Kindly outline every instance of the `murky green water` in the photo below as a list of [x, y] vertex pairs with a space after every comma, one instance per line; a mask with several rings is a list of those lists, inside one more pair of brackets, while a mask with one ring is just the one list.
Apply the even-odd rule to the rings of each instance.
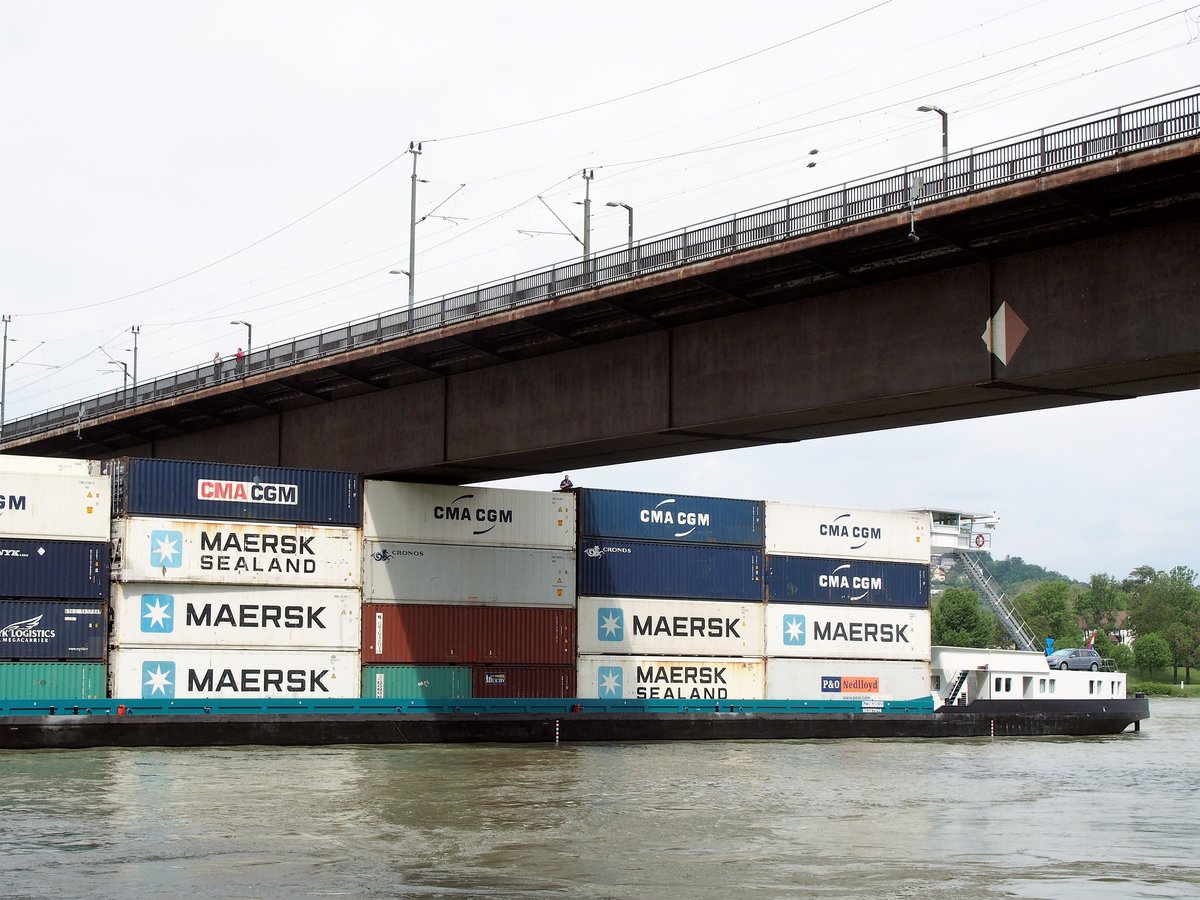
[[0, 895], [7, 897], [610, 897], [615, 898], [940, 897], [1103, 898], [1200, 896], [1200, 702], [1155, 701], [1142, 733], [1111, 738], [834, 741], [561, 746], [432, 746], [287, 749], [0, 751]]

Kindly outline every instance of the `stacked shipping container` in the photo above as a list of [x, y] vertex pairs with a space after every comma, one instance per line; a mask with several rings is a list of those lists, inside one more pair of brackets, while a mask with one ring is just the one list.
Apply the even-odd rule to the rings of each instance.
[[367, 481], [364, 486], [364, 596], [362, 645], [364, 697], [573, 697], [575, 693], [575, 499], [572, 494]]
[[760, 699], [764, 694], [763, 646], [763, 505], [758, 501], [585, 489], [579, 491], [579, 536], [578, 669], [581, 698]]
[[83, 461], [0, 455], [0, 698], [40, 699], [65, 697], [87, 699], [105, 697], [105, 660], [108, 614], [110, 488], [107, 477], [97, 474], [95, 464]]
[[361, 613], [361, 482], [357, 475], [340, 472], [129, 458], [110, 463], [114, 492], [112, 600], [114, 615], [110, 672], [111, 696], [152, 698], [285, 696], [345, 698], [358, 696]]
[[929, 572], [931, 523], [929, 513], [841, 509], [769, 502], [765, 504], [766, 592], [766, 696], [770, 699], [812, 698], [857, 699], [872, 703], [887, 699], [908, 700], [928, 694], [930, 649]]

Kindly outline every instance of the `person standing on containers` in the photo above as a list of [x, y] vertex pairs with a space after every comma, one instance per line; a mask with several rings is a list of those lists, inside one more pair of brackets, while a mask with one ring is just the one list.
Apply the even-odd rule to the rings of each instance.
[[238, 376], [244, 375], [245, 371], [245, 354], [242, 348], [238, 346], [235, 356], [235, 369]]
[[222, 361], [221, 354], [218, 352], [214, 353], [213, 362], [213, 374], [214, 382], [219, 381], [222, 373]]

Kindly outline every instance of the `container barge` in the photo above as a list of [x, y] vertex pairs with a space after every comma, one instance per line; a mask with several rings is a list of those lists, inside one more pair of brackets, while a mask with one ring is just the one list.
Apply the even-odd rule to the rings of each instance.
[[0, 456], [0, 467], [15, 514], [0, 519], [0, 748], [462, 742], [555, 742], [1118, 734], [1150, 715], [1145, 697], [1127, 698], [1124, 674], [1051, 671], [1041, 653], [931, 647], [930, 587], [933, 522], [928, 511], [850, 510], [746, 500], [602, 490], [542, 492], [374, 481], [349, 473], [148, 459], [77, 463]]

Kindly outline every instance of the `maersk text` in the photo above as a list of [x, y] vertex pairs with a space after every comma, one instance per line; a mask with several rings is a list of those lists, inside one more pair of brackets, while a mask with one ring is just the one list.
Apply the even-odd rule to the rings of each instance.
[[856, 642], [909, 643], [907, 634], [908, 624], [898, 625], [891, 623], [852, 622], [848, 623], [840, 622], [836, 623], [813, 621], [813, 635], [815, 640]]
[[300, 629], [327, 628], [320, 618], [326, 607], [311, 607], [299, 605], [241, 605], [221, 604], [214, 609], [214, 604], [195, 604], [188, 602], [186, 606], [186, 624], [190, 626], [206, 627], [224, 625], [242, 628], [277, 628]]
[[249, 693], [263, 693], [273, 691], [289, 693], [320, 692], [329, 694], [329, 689], [322, 680], [328, 675], [328, 670], [294, 669], [224, 669], [217, 673], [212, 669], [200, 671], [188, 669], [188, 691], [210, 693], [217, 691], [225, 691]]

